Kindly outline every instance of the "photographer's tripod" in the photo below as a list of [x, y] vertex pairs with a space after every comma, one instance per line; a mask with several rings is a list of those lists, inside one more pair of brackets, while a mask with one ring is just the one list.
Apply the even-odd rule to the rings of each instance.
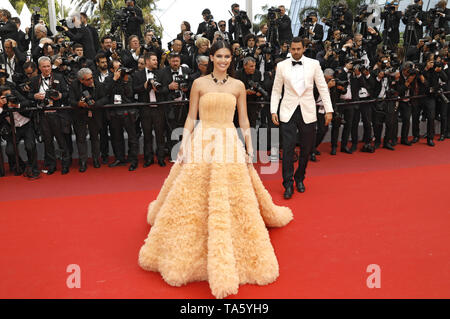
[[[413, 17], [409, 18], [407, 26], [405, 31], [406, 33], [404, 48], [405, 46], [405, 52], [408, 50], [412, 43], [413, 38], [415, 41], [414, 44], [417, 44], [419, 39], [418, 40], [417, 33], [415, 27], [415, 23]], [[406, 58], [406, 53], [405, 56]]]
[[279, 48], [279, 40], [278, 27], [276, 21], [277, 20], [269, 20], [268, 25], [267, 38], [267, 42], [270, 43], [271, 47], [274, 48]]

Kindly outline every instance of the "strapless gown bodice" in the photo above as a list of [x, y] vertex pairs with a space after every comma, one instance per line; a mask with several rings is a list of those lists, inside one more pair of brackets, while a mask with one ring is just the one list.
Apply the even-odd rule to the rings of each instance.
[[234, 127], [233, 120], [236, 108], [236, 104], [237, 100], [233, 94], [224, 92], [209, 92], [202, 95], [199, 100], [199, 117], [203, 124], [210, 126], [215, 124], [219, 124], [219, 126]]

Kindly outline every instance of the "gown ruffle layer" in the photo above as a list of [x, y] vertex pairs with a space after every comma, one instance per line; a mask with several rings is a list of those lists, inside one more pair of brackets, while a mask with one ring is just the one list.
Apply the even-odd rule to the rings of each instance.
[[207, 93], [200, 98], [199, 109], [201, 124], [195, 128], [188, 155], [191, 160], [182, 164], [176, 163], [171, 169], [156, 200], [149, 204], [147, 220], [151, 227], [148, 237], [139, 252], [139, 265], [146, 270], [160, 272], [164, 280], [170, 285], [179, 286], [195, 281], [208, 281], [213, 295], [219, 299], [238, 292], [239, 285], [245, 283], [264, 285], [275, 281], [279, 274], [279, 269], [274, 250], [271, 244], [267, 227], [280, 227], [289, 223], [294, 216], [289, 208], [275, 205], [253, 166], [243, 162], [245, 151], [233, 123], [236, 101], [234, 95], [227, 93]]

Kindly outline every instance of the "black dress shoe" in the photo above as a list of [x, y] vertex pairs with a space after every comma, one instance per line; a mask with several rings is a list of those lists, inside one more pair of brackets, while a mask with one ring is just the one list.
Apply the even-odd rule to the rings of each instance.
[[361, 152], [374, 153], [375, 151], [374, 147], [369, 144], [365, 144], [361, 150]]
[[440, 141], [444, 141], [445, 139], [445, 135], [443, 134], [441, 134], [439, 139], [437, 140]]
[[161, 167], [165, 167], [166, 165], [165, 161], [161, 159], [159, 160], [158, 161], [158, 165]]
[[350, 149], [350, 150], [352, 153], [356, 151], [357, 149], [357, 144], [352, 144], [351, 148]]
[[138, 163], [136, 162], [134, 162], [130, 165], [129, 170], [130, 171], [135, 171], [137, 169], [138, 165]]
[[321, 154], [321, 152], [317, 150], [313, 153], [315, 153], [315, 155], [320, 156]]
[[145, 168], [150, 166], [150, 165], [154, 164], [154, 158], [152, 158], [150, 159], [145, 161], [143, 167]]
[[419, 142], [419, 137], [414, 137], [411, 142], [413, 144]]
[[79, 172], [83, 173], [84, 172], [87, 170], [87, 166], [86, 162], [80, 162]]
[[47, 171], [47, 175], [52, 175], [54, 172], [55, 174], [56, 168], [49, 168]]
[[116, 161], [110, 164], [109, 163], [109, 167], [124, 166], [128, 164], [124, 161], [116, 160]]
[[393, 151], [396, 149], [392, 146], [393, 145], [389, 143], [385, 143], [383, 146], [383, 148]]
[[411, 146], [412, 146], [412, 142], [411, 142], [407, 140], [402, 140], [401, 143], [402, 145]]
[[65, 175], [69, 173], [69, 167], [63, 167], [61, 173], [63, 175]]
[[108, 156], [102, 156], [102, 164], [108, 164]]
[[330, 154], [332, 155], [336, 155], [337, 149], [337, 147], [333, 146], [332, 147]]
[[310, 158], [311, 161], [313, 162], [317, 162], [317, 159], [315, 153], [311, 153]]
[[96, 168], [100, 168], [101, 164], [100, 166], [100, 161], [98, 159], [94, 158], [93, 161], [93, 167]]
[[303, 193], [305, 192], [305, 186], [303, 182], [298, 182], [300, 183], [296, 183], [296, 187], [298, 192]]
[[345, 146], [346, 147], [341, 147], [341, 152], [347, 153], [348, 154], [352, 154], [352, 152], [349, 148]]
[[432, 139], [428, 139], [427, 141], [427, 145], [434, 147], [435, 145], [434, 141]]
[[290, 199], [292, 197], [294, 190], [293, 191], [293, 186], [291, 186], [287, 188], [286, 189], [284, 193], [284, 199]]

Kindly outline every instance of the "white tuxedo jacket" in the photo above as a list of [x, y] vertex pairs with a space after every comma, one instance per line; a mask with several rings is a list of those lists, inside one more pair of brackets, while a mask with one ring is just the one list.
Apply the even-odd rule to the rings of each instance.
[[318, 61], [304, 56], [301, 60], [303, 65], [305, 86], [303, 93], [297, 92], [298, 86], [294, 82], [293, 74], [294, 70], [292, 66], [292, 59], [287, 59], [278, 63], [272, 91], [270, 109], [272, 114], [277, 112], [283, 86], [284, 86], [284, 95], [280, 107], [280, 121], [285, 123], [289, 121], [298, 105], [300, 105], [303, 119], [306, 124], [317, 121], [316, 110], [316, 103], [313, 92], [314, 84], [315, 83], [324, 104], [325, 112], [333, 112], [331, 100], [327, 84], [324, 77], [323, 72]]

